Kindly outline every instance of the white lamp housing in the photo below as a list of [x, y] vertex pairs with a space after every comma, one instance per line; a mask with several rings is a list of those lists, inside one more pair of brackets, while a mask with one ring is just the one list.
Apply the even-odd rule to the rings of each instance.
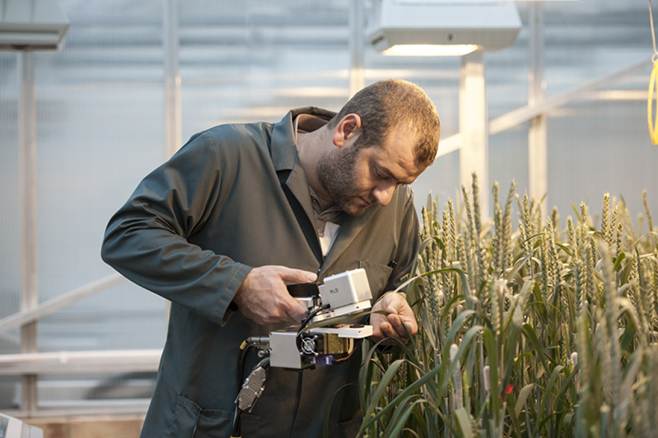
[[[388, 55], [437, 56], [463, 55], [476, 50], [491, 51], [497, 50], [510, 46], [515, 40], [521, 28], [521, 21], [515, 5], [512, 1], [500, 0], [373, 0], [373, 7], [366, 33], [371, 44], [378, 50]], [[444, 48], [453, 53], [445, 53]]]
[[63, 42], [69, 27], [69, 21], [56, 0], [0, 0], [0, 50], [22, 51], [57, 50]]

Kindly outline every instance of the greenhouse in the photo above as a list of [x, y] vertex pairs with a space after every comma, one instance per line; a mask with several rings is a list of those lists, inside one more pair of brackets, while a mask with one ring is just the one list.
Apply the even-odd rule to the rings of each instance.
[[275, 437], [654, 437], [658, 428], [658, 239], [658, 62], [655, 34], [658, 6], [654, 0], [142, 0], [0, 0], [0, 406], [0, 438]]

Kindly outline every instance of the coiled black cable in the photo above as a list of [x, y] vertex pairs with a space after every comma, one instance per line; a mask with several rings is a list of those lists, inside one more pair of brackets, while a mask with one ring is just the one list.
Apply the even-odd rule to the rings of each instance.
[[309, 314], [302, 322], [298, 331], [300, 333], [301, 333], [314, 317], [322, 310], [328, 309], [331, 306], [327, 303], [312, 310]]

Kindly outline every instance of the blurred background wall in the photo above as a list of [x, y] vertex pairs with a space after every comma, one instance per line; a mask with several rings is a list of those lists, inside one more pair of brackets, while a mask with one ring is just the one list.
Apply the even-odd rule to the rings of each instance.
[[[38, 287], [41, 303], [113, 273], [99, 258], [100, 244], [108, 218], [123, 204], [142, 177], [166, 159], [164, 0], [59, 0], [71, 23], [65, 46], [58, 52], [35, 55], [37, 134]], [[312, 105], [337, 111], [350, 96], [351, 44], [359, 44], [363, 51], [364, 84], [398, 76], [421, 85], [437, 105], [445, 139], [459, 132], [460, 58], [383, 57], [366, 43], [351, 37], [350, 19], [355, 0], [242, 0], [191, 0], [178, 3], [180, 42], [181, 143], [200, 130], [225, 122], [278, 121], [290, 108]], [[596, 212], [605, 192], [624, 198], [631, 212], [642, 212], [641, 191], [647, 188], [649, 206], [658, 206], [658, 146], [651, 145], [647, 129], [647, 94], [652, 46], [647, 3], [642, 0], [584, 0], [569, 2], [543, 2], [546, 98], [570, 90], [643, 61], [646, 65], [547, 114], [548, 172], [547, 205], [557, 206], [564, 220], [582, 200]], [[166, 336], [166, 303], [160, 298], [126, 282], [37, 322], [39, 352], [160, 349]], [[20, 271], [20, 197], [17, 105], [19, 97], [18, 58], [14, 52], [0, 55], [0, 320], [19, 311]], [[144, 409], [153, 384], [154, 372], [39, 374], [37, 407], [40, 412], [83, 407]], [[517, 2], [524, 27], [512, 48], [485, 54], [489, 120], [493, 120], [528, 104], [529, 71], [528, 24], [530, 2]], [[528, 190], [528, 121], [489, 137], [489, 182], [500, 181], [502, 194], [514, 178], [521, 194]], [[442, 155], [414, 187], [419, 208], [431, 191], [442, 207], [448, 197], [455, 198], [460, 186], [458, 151]], [[0, 410], [21, 409], [21, 377], [0, 375]], [[20, 353], [20, 330], [0, 332], [0, 354]], [[371, 3], [363, 1], [365, 21]]]

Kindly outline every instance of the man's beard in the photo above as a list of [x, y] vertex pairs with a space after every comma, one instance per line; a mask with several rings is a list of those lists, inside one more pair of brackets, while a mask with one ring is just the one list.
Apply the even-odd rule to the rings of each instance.
[[[355, 185], [356, 176], [354, 170], [355, 162], [360, 148], [356, 147], [353, 144], [350, 149], [344, 152], [339, 150], [332, 153], [325, 153], [320, 159], [316, 167], [317, 177], [334, 202], [339, 207], [346, 213], [353, 216], [360, 216], [366, 209], [361, 206], [356, 206], [351, 203], [357, 198], [363, 197], [361, 192]], [[373, 203], [366, 194], [365, 199]]]

